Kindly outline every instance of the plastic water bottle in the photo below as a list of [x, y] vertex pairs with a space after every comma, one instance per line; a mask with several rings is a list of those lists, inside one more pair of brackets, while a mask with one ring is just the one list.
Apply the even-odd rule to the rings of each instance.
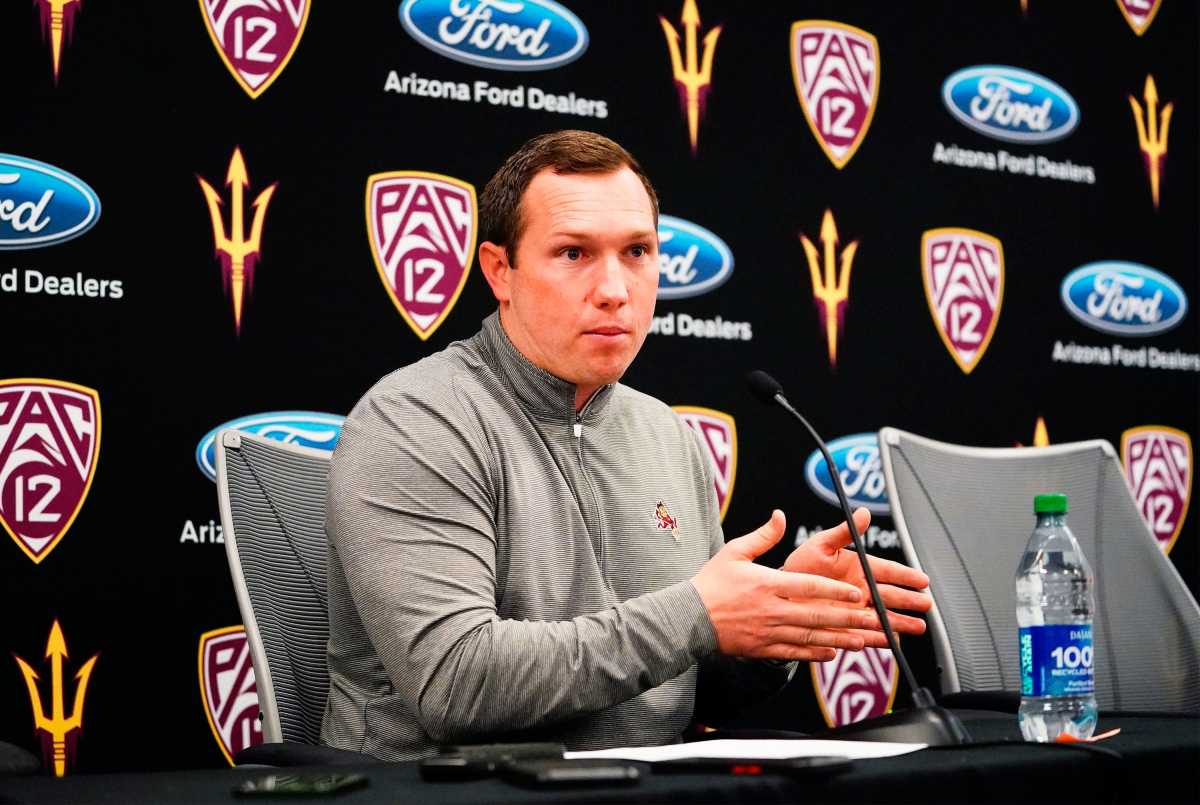
[[1092, 736], [1097, 722], [1097, 708], [1094, 692], [1092, 623], [1094, 575], [1066, 521], [1067, 497], [1062, 494], [1045, 494], [1034, 497], [1036, 524], [1016, 574], [1017, 614], [1022, 693], [1018, 720], [1025, 741], [1054, 742], [1063, 733], [1082, 739]]

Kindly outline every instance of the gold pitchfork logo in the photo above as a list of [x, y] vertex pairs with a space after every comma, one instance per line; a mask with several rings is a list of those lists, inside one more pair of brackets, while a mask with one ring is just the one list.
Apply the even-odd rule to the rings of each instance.
[[45, 655], [51, 662], [51, 714], [47, 717], [37, 684], [39, 677], [36, 671], [18, 655], [13, 655], [23, 674], [28, 690], [34, 715], [35, 728], [47, 736], [50, 746], [55, 776], [60, 777], [65, 775], [68, 757], [68, 740], [76, 730], [82, 730], [82, 716], [87, 687], [93, 668], [99, 655], [92, 656], [74, 676], [77, 681], [71, 714], [67, 715], [64, 709], [64, 692], [63, 663], [68, 657], [67, 647], [59, 624], [56, 618], [52, 625]]
[[64, 29], [68, 23], [66, 11], [67, 7], [74, 5], [71, 11], [72, 16], [79, 7], [78, 0], [36, 0], [43, 8], [43, 25], [47, 18], [46, 12], [48, 12], [48, 25], [51, 43], [53, 66], [54, 83], [57, 85], [59, 77]]
[[244, 238], [244, 194], [249, 182], [244, 160], [239, 148], [235, 147], [228, 170], [225, 185], [231, 187], [232, 198], [230, 232], [226, 234], [221, 215], [222, 202], [219, 195], [203, 177], [197, 176], [208, 205], [212, 224], [216, 252], [220, 255], [225, 286], [232, 299], [236, 331], [240, 334], [244, 291], [247, 285], [252, 287], [255, 262], [259, 256], [262, 230], [267, 208], [278, 183], [274, 183], [260, 193], [253, 203], [254, 215], [249, 239]]
[[836, 251], [838, 236], [831, 210], [825, 210], [820, 236], [824, 249], [823, 273], [821, 259], [815, 246], [805, 235], [801, 234], [800, 238], [807, 258], [815, 301], [819, 304], [824, 325], [831, 368], [836, 366], [838, 333], [841, 316], [841, 306], [847, 303], [852, 262], [859, 242], [855, 241], [843, 248], [839, 272]]
[[1142, 107], [1132, 95], [1128, 95], [1137, 128], [1139, 145], [1146, 157], [1154, 206], [1158, 210], [1159, 200], [1160, 173], [1167, 151], [1168, 132], [1174, 103], [1168, 103], [1163, 107], [1160, 118], [1157, 114], [1158, 94], [1152, 75], [1148, 75], [1144, 87], [1144, 96], [1148, 121], [1144, 119]]
[[660, 15], [659, 20], [667, 40], [673, 71], [673, 77], [684, 95], [692, 154], [696, 155], [697, 147], [701, 92], [710, 85], [715, 46], [721, 30], [719, 25], [706, 34], [703, 41], [703, 54], [698, 57], [697, 48], [697, 38], [700, 26], [700, 17], [694, 0], [686, 0], [682, 11], [681, 20], [685, 29], [685, 53], [681, 56], [679, 45], [680, 37], [670, 22]]

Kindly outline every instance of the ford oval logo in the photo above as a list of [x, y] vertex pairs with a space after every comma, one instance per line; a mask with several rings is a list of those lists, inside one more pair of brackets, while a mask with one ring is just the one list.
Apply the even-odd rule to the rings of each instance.
[[728, 246], [711, 231], [685, 220], [660, 214], [658, 228], [660, 245], [659, 262], [660, 271], [657, 299], [679, 299], [704, 294], [720, 286], [729, 279], [734, 265], [733, 256]]
[[279, 411], [247, 416], [229, 421], [209, 431], [201, 440], [196, 449], [195, 458], [200, 469], [211, 481], [216, 479], [215, 458], [215, 438], [220, 431], [231, 428], [283, 442], [333, 452], [340, 435], [345, 417], [333, 414], [307, 411]]
[[406, 31], [422, 45], [450, 59], [485, 68], [513, 71], [540, 70], [560, 67], [577, 59], [586, 51], [589, 42], [587, 29], [576, 15], [552, 0], [403, 0], [399, 10], [400, 20]]
[[94, 191], [80, 179], [62, 170], [36, 160], [0, 153], [0, 249], [27, 249], [51, 246], [79, 236], [96, 224], [101, 212], [100, 202]]
[[1036, 143], [1055, 141], [1068, 136], [1079, 123], [1079, 109], [1073, 98], [1060, 86], [1040, 75], [1013, 67], [986, 65], [960, 70], [947, 77], [942, 89], [944, 103], [952, 115], [965, 125], [991, 138], [1013, 142]]
[[1066, 310], [1084, 325], [1102, 332], [1135, 336], [1148, 336], [1172, 329], [1183, 320], [1187, 312], [1187, 298], [1181, 287], [1167, 275], [1143, 265], [1118, 261], [1102, 261], [1088, 264], [1076, 269], [1066, 276], [1061, 285], [1061, 298]]
[[[843, 437], [828, 443], [827, 447], [834, 461], [851, 507], [863, 506], [874, 514], [889, 515], [890, 510], [880, 456], [877, 435], [873, 433], [862, 433]], [[811, 453], [805, 464], [804, 474], [810, 488], [819, 496], [836, 506], [840, 506], [824, 457], [819, 450]]]

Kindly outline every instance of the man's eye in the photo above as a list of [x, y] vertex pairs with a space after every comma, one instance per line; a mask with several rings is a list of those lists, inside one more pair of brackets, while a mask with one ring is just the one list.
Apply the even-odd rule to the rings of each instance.
[[632, 247], [630, 251], [632, 256], [640, 259], [648, 254], [648, 250], [646, 246], [642, 245], [637, 245]]
[[570, 247], [563, 250], [562, 255], [570, 261], [579, 261], [582, 257], [582, 249], [575, 247]]

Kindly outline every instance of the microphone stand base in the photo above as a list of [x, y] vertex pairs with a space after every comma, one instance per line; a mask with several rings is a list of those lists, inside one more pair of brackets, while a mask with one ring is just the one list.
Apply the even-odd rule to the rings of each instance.
[[955, 715], [944, 708], [935, 706], [916, 708], [897, 712], [834, 729], [812, 736], [816, 738], [909, 743], [922, 743], [932, 746], [944, 746], [965, 744], [971, 742], [968, 733]]

